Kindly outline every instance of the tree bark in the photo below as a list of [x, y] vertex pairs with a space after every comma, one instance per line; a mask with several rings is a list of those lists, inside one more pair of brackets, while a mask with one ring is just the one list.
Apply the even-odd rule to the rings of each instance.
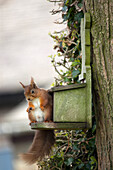
[[86, 10], [90, 13], [92, 20], [91, 35], [92, 47], [91, 52], [92, 64], [92, 68], [93, 80], [92, 82], [93, 86], [93, 99], [95, 111], [97, 128], [96, 133], [96, 142], [98, 158], [98, 170], [113, 170], [113, 105], [112, 107], [113, 101], [113, 0], [86, 0], [85, 3]]

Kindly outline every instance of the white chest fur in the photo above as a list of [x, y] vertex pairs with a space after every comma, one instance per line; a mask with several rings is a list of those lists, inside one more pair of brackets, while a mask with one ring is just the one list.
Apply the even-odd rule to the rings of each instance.
[[35, 107], [35, 109], [39, 107], [40, 107], [40, 102], [39, 98], [37, 98], [32, 101], [32, 102]]
[[40, 108], [40, 102], [39, 98], [37, 98], [33, 100], [32, 103], [35, 107], [35, 110], [33, 111], [36, 119], [36, 121], [44, 121], [44, 113]]

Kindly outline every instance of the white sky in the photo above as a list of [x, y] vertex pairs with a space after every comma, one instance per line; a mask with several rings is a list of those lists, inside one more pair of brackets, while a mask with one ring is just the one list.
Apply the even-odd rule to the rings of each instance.
[[56, 17], [51, 15], [49, 11], [53, 9], [53, 4], [45, 0], [34, 0], [30, 1], [24, 0], [8, 0], [0, 2], [0, 81], [0, 92], [4, 92], [17, 90], [21, 89], [19, 82], [20, 81], [28, 85], [32, 75], [39, 86], [46, 86], [46, 88], [49, 88], [51, 84], [54, 80], [55, 73], [49, 58], [48, 59], [48, 55], [54, 54], [53, 45], [54, 44], [52, 38], [47, 34], [50, 32], [61, 30], [63, 26], [61, 25], [57, 25], [53, 23], [55, 21]]

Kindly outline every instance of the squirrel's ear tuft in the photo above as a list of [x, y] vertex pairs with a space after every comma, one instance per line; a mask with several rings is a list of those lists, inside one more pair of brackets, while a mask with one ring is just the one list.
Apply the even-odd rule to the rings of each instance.
[[34, 80], [32, 76], [31, 78], [31, 84], [35, 83], [34, 82]]
[[25, 87], [20, 81], [19, 83], [23, 86], [21, 87], [25, 88]]
[[37, 88], [37, 86], [34, 81], [33, 77], [31, 77], [31, 84], [29, 84], [33, 87], [31, 88]]

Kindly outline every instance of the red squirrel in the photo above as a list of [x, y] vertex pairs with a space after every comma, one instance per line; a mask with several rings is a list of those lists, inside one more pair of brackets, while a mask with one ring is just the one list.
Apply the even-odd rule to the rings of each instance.
[[[30, 122], [31, 123], [35, 122], [52, 121], [52, 97], [47, 90], [39, 88], [35, 83], [32, 77], [30, 85], [24, 86], [20, 81], [20, 83], [24, 89], [24, 94], [28, 103], [28, 107], [27, 109], [28, 115]], [[52, 130], [37, 130], [31, 146], [27, 153], [21, 154], [21, 158], [25, 160], [27, 163], [32, 164], [36, 162], [37, 160], [41, 160], [47, 155], [49, 155], [51, 148], [54, 144], [55, 140], [54, 131]]]

